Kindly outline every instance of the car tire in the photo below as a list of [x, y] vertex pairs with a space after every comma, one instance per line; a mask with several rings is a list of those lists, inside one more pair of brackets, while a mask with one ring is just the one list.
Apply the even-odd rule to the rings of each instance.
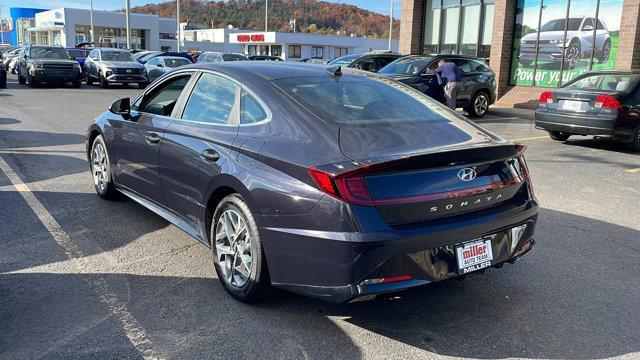
[[90, 166], [95, 189], [98, 195], [102, 198], [110, 200], [118, 198], [118, 194], [112, 179], [111, 173], [110, 162], [107, 147], [101, 134], [95, 137], [92, 143], [90, 153]]
[[[235, 298], [243, 302], [255, 302], [263, 299], [271, 295], [273, 290], [257, 226], [249, 208], [239, 194], [231, 194], [222, 199], [216, 208], [210, 226], [210, 241], [213, 257], [214, 266], [219, 279], [226, 290]], [[233, 232], [231, 236], [227, 234]]]
[[93, 80], [88, 73], [86, 73], [85, 80], [87, 85], [91, 85], [93, 84]]
[[32, 88], [38, 87], [41, 84], [37, 81], [32, 79], [34, 78], [30, 77], [28, 79], [29, 86]]
[[564, 132], [554, 131], [548, 131], [550, 138], [556, 141], [560, 141], [562, 142], [567, 140], [572, 134]]
[[571, 41], [569, 46], [565, 52], [564, 63], [565, 68], [570, 69], [574, 69], [579, 61], [581, 56], [581, 51], [580, 42], [575, 39]]
[[21, 73], [18, 73], [18, 83], [22, 85], [26, 84], [26, 79], [19, 74]]
[[109, 84], [105, 78], [100, 74], [99, 77], [99, 84], [100, 88], [101, 88], [105, 89], [109, 87]]
[[638, 126], [634, 131], [632, 134], [631, 141], [627, 144], [629, 149], [635, 152], [640, 152], [640, 126]]
[[611, 48], [611, 42], [608, 38], [603, 45], [603, 47], [600, 53], [597, 57], [599, 63], [604, 63], [608, 61], [610, 56]]
[[468, 113], [469, 117], [475, 118], [479, 118], [483, 117], [487, 114], [489, 107], [490, 98], [487, 92], [482, 90], [475, 92], [471, 99], [470, 106], [466, 107], [465, 110]]

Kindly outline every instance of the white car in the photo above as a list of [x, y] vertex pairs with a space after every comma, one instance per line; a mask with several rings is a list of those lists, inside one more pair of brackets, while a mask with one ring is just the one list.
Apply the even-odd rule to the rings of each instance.
[[[550, 62], [554, 64], [560, 64], [564, 58], [564, 68], [574, 68], [581, 58], [590, 58], [593, 50], [595, 49], [594, 55], [600, 63], [608, 61], [611, 49], [611, 40], [607, 28], [601, 20], [590, 17], [576, 17], [551, 20], [541, 26], [540, 31], [523, 36], [520, 43], [519, 62], [525, 66], [530, 66], [536, 59], [540, 62]], [[536, 43], [539, 43], [538, 49], [536, 54]], [[566, 42], [564, 41], [566, 29]]]
[[171, 56], [158, 56], [151, 59], [145, 63], [145, 67], [147, 71], [147, 75], [149, 82], [152, 82], [166, 73], [171, 71], [176, 68], [183, 66], [193, 64], [189, 59], [183, 57]]

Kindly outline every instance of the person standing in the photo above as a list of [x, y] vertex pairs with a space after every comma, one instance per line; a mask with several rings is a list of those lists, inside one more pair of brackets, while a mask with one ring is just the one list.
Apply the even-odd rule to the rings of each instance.
[[434, 71], [437, 73], [444, 79], [444, 92], [446, 100], [447, 106], [453, 110], [457, 109], [456, 108], [456, 102], [458, 93], [462, 85], [462, 78], [461, 73], [457, 66], [452, 62], [448, 62], [442, 58], [438, 63], [438, 68]]

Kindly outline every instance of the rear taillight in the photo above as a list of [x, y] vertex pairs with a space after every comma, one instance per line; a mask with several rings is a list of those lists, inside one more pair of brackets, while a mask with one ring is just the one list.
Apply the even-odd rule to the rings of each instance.
[[531, 198], [535, 200], [535, 196], [534, 192], [531, 178], [527, 164], [524, 157], [524, 153], [527, 148], [526, 144], [516, 143], [516, 149], [518, 156], [517, 158], [523, 171], [524, 181], [526, 179]]
[[361, 170], [354, 171], [336, 175], [312, 167], [308, 169], [311, 176], [322, 191], [335, 198], [348, 203], [367, 206], [373, 206], [374, 204], [366, 185]]
[[608, 95], [599, 95], [596, 99], [594, 103], [594, 107], [598, 108], [611, 109], [621, 109], [622, 107], [619, 101], [615, 97]]
[[554, 103], [554, 98], [552, 93], [548, 91], [541, 93], [539, 100], [540, 103], [549, 104]]

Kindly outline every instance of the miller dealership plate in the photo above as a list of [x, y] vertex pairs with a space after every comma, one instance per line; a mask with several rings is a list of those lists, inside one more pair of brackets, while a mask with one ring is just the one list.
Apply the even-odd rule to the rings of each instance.
[[460, 275], [465, 274], [491, 266], [493, 258], [491, 239], [483, 239], [481, 240], [464, 243], [456, 247], [457, 270]]

